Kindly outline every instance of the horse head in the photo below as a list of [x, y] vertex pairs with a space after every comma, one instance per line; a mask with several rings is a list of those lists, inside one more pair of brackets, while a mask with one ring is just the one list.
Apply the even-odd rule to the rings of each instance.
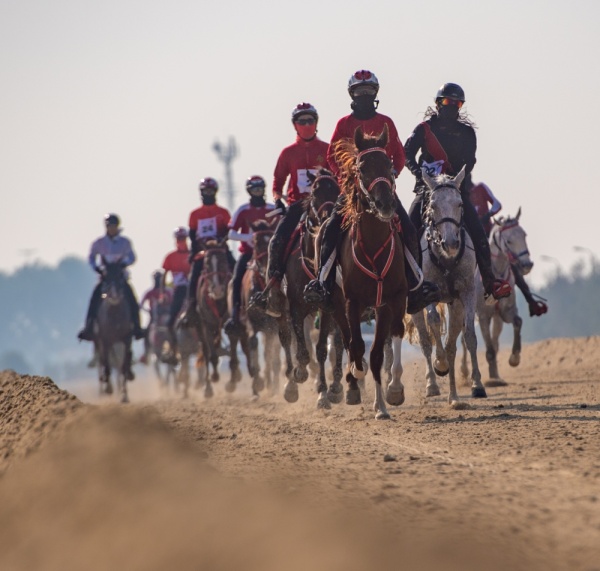
[[261, 275], [266, 275], [266, 270], [268, 258], [268, 247], [275, 230], [278, 220], [273, 218], [269, 221], [262, 219], [261, 220], [257, 220], [250, 225], [252, 231], [253, 249], [253, 260], [258, 270]]
[[381, 220], [387, 222], [391, 220], [395, 214], [397, 199], [395, 193], [395, 178], [392, 171], [392, 163], [385, 150], [389, 137], [388, 128], [386, 124], [378, 136], [365, 136], [360, 126], [355, 130], [354, 143], [358, 152], [356, 156], [356, 181], [368, 205], [368, 210]]
[[309, 215], [312, 221], [316, 226], [320, 226], [331, 215], [336, 201], [340, 193], [340, 188], [337, 179], [332, 172], [322, 167], [315, 176], [309, 171], [306, 172], [311, 185], [311, 192], [308, 199], [309, 205]]
[[102, 279], [103, 283], [102, 290], [102, 299], [112, 306], [120, 304], [123, 300], [123, 284], [124, 280], [123, 271], [124, 267], [121, 261], [111, 262], [107, 262], [103, 257], [103, 268]]
[[429, 175], [426, 169], [422, 169], [423, 179], [427, 186], [426, 195], [426, 207], [423, 217], [427, 239], [441, 250], [442, 255], [448, 258], [454, 258], [461, 252], [463, 225], [463, 204], [460, 187], [465, 175], [465, 167], [454, 177], [445, 174]]
[[224, 299], [226, 295], [228, 282], [231, 276], [227, 257], [226, 238], [221, 240], [209, 240], [204, 243], [204, 263], [201, 278], [201, 284], [206, 284], [208, 297], [216, 301]]
[[494, 219], [494, 227], [492, 231], [492, 241], [498, 248], [508, 259], [511, 265], [518, 265], [523, 275], [527, 275], [533, 267], [533, 263], [530, 257], [526, 239], [527, 234], [520, 225], [519, 220], [521, 213], [520, 207], [517, 214], [514, 218], [509, 217], [505, 218]]

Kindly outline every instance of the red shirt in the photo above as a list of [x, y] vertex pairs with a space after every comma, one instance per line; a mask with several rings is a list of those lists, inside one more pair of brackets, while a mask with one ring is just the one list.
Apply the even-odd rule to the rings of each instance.
[[274, 171], [273, 194], [275, 200], [281, 197], [284, 193], [284, 186], [289, 175], [289, 180], [287, 188], [287, 203], [291, 204], [299, 200], [310, 191], [310, 183], [306, 175], [307, 169], [314, 174], [322, 167], [327, 167], [327, 158], [328, 144], [316, 137], [308, 142], [298, 136], [295, 143], [283, 149], [279, 157]]
[[[469, 193], [469, 198], [475, 209], [479, 218], [487, 214], [488, 212], [494, 215], [500, 211], [502, 207], [501, 203], [496, 199], [491, 190], [485, 183], [478, 183], [470, 188]], [[489, 235], [493, 224], [489, 220], [484, 226], [484, 228]], [[491, 208], [487, 205], [491, 205]]]
[[371, 136], [381, 134], [384, 125], [388, 124], [389, 136], [388, 144], [385, 149], [398, 175], [404, 167], [405, 163], [405, 154], [403, 146], [399, 138], [397, 130], [391, 118], [381, 114], [377, 113], [374, 117], [364, 120], [357, 119], [351, 114], [340, 119], [337, 124], [330, 142], [327, 158], [330, 170], [338, 175], [340, 170], [334, 159], [334, 143], [341, 139], [348, 138], [354, 140], [354, 134], [357, 127], [361, 126], [364, 134]]
[[[229, 228], [240, 233], [247, 234], [252, 234], [251, 224], [258, 220], [266, 219], [266, 214], [275, 209], [274, 205], [268, 203], [263, 206], [252, 206], [249, 202], [238, 208], [229, 224]], [[253, 250], [251, 242], [241, 241], [239, 248], [240, 254], [251, 254]]]
[[[153, 317], [156, 308], [161, 302], [161, 298], [163, 304], [167, 306], [171, 303], [171, 299], [172, 293], [170, 289], [165, 289], [165, 291], [161, 292], [160, 288], [153, 288], [145, 292], [140, 303], [140, 308], [150, 312]], [[148, 308], [144, 307], [147, 302]]]
[[190, 230], [195, 230], [196, 234], [196, 239], [208, 239], [212, 238], [221, 239], [227, 236], [228, 230], [228, 224], [231, 217], [228, 210], [220, 206], [214, 204], [212, 205], [204, 205], [190, 213], [189, 224]]
[[177, 243], [177, 249], [169, 253], [165, 258], [162, 266], [165, 272], [171, 272], [173, 277], [173, 285], [176, 287], [183, 286], [187, 286], [188, 282], [188, 276], [191, 270], [191, 266], [188, 260], [189, 252], [186, 241], [178, 242]]

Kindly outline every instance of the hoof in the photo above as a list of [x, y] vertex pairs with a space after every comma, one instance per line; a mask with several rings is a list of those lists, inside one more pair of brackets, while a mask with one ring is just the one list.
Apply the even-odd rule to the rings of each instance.
[[211, 383], [207, 383], [205, 388], [204, 395], [205, 398], [211, 398], [214, 396], [214, 392]]
[[360, 390], [356, 389], [349, 389], [346, 394], [346, 404], [351, 405], [357, 405], [361, 403], [361, 395]]
[[502, 379], [498, 378], [493, 378], [495, 379], [490, 379], [483, 384], [488, 387], [501, 387], [506, 386], [509, 384], [507, 382]]
[[391, 418], [390, 414], [387, 412], [378, 411], [375, 416], [376, 420], [390, 420]]
[[220, 380], [220, 376], [218, 372], [216, 370], [211, 376], [211, 381], [216, 383], [217, 382]]
[[113, 394], [113, 387], [109, 380], [107, 383], [105, 390], [106, 394], [110, 395]]
[[307, 380], [309, 375], [307, 370], [298, 366], [294, 368], [293, 375], [294, 381], [297, 383], [303, 383]]
[[236, 383], [240, 382], [242, 378], [242, 375], [239, 369], [235, 369], [231, 371], [231, 382]]
[[317, 401], [317, 409], [324, 410], [330, 410], [331, 408], [331, 403], [328, 399], [326, 395], [326, 393], [320, 393], [319, 397]]
[[439, 388], [436, 384], [436, 386], [428, 386], [426, 389], [426, 397], [429, 397], [440, 396], [441, 393]]
[[327, 392], [327, 397], [330, 402], [334, 404], [338, 404], [342, 402], [344, 393], [343, 387], [341, 383], [333, 383], [329, 388]]
[[468, 410], [473, 408], [471, 405], [466, 402], [454, 400], [450, 402], [450, 407], [454, 410]]
[[258, 393], [263, 390], [264, 390], [265, 386], [265, 382], [262, 376], [258, 375], [254, 378], [252, 387], [255, 392]]
[[476, 387], [471, 389], [471, 397], [474, 398], [487, 398], [487, 394], [484, 388], [482, 387]]
[[514, 354], [514, 353], [510, 355], [509, 360], [509, 365], [513, 367], [517, 367], [520, 363], [520, 354]]
[[357, 369], [355, 363], [351, 363], [350, 368], [350, 372], [356, 379], [360, 380], [365, 378], [366, 374], [366, 370], [364, 367], [364, 360], [363, 363], [363, 369], [361, 370]]
[[449, 374], [449, 367], [445, 368], [447, 369], [439, 368], [438, 369], [438, 364], [437, 364], [433, 366], [434, 371], [438, 377], [443, 377]]
[[289, 403], [294, 403], [298, 401], [299, 397], [299, 393], [297, 385], [294, 381], [290, 381], [285, 385], [284, 392], [284, 399]]
[[232, 380], [225, 384], [225, 388], [226, 392], [231, 393], [233, 393], [236, 389], [236, 383]]
[[121, 402], [122, 404], [126, 404], [130, 402], [127, 394], [123, 394], [121, 398]]
[[391, 390], [388, 388], [386, 396], [386, 402], [393, 406], [398, 406], [402, 405], [405, 401], [405, 395], [404, 388], [397, 390]]

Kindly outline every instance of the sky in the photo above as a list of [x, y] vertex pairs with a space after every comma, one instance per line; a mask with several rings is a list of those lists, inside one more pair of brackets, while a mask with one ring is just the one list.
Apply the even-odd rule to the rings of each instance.
[[[513, 215], [522, 207], [521, 221], [535, 265], [530, 278], [535, 285], [556, 269], [600, 254], [597, 236], [600, 201], [598, 184], [593, 182], [598, 152], [600, 76], [598, 72], [600, 3], [592, 0], [387, 1], [306, 0], [296, 3], [249, 0], [210, 2], [203, 0], [0, 0], [0, 196], [0, 271], [9, 272], [34, 260], [53, 265], [67, 255], [87, 256], [91, 242], [104, 233], [103, 215], [115, 211], [122, 219], [123, 233], [132, 240], [138, 259], [132, 269], [132, 281], [139, 295], [151, 285], [151, 275], [173, 247], [173, 227], [187, 224], [190, 212], [200, 205], [198, 182], [210, 175], [224, 185], [224, 167], [212, 145], [235, 137], [239, 155], [232, 161], [237, 206], [247, 200], [243, 181], [256, 173], [266, 178], [270, 195], [273, 169], [281, 149], [295, 141], [289, 113], [298, 102], [309, 101], [320, 111], [319, 136], [328, 142], [338, 119], [350, 112], [347, 79], [358, 69], [371, 69], [380, 79], [379, 111], [393, 118], [403, 143], [421, 120], [441, 83], [456, 82], [466, 90], [466, 110], [477, 125], [478, 151], [473, 180], [486, 182], [503, 204], [502, 214]], [[399, 196], [407, 210], [412, 200], [413, 176], [405, 169], [396, 183]], [[223, 191], [218, 200], [227, 206]]]

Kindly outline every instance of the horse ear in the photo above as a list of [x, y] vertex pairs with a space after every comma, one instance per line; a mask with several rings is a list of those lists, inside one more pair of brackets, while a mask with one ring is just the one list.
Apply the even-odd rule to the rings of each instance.
[[422, 178], [430, 189], [434, 189], [435, 185], [434, 177], [433, 177], [428, 174], [428, 170], [424, 167], [421, 168]]
[[359, 126], [355, 129], [354, 136], [354, 141], [355, 145], [358, 150], [365, 150], [363, 149], [364, 143], [364, 136], [363, 131], [361, 126]]
[[377, 141], [377, 146], [382, 148], [386, 148], [389, 138], [389, 129], [387, 123], [384, 126], [382, 131]]
[[520, 220], [519, 219], [521, 215], [521, 207], [519, 207], [518, 211], [515, 217], [516, 220]]
[[464, 164], [460, 172], [453, 179], [455, 183], [457, 188], [461, 188], [460, 187], [465, 177], [465, 167]]

